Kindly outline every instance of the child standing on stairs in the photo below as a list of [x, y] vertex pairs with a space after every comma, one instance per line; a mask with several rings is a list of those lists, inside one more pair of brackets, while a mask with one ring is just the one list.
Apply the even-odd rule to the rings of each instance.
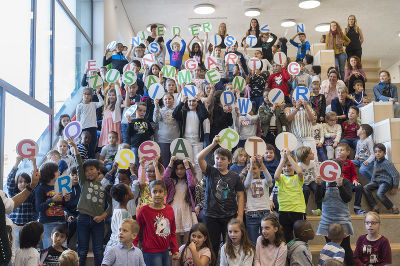
[[380, 234], [379, 235], [379, 230], [381, 226], [381, 220], [378, 214], [374, 212], [368, 212], [365, 218], [365, 227], [368, 232], [366, 235], [361, 235], [358, 239], [356, 244], [356, 248], [354, 254], [354, 262], [356, 266], [371, 265], [391, 265], [392, 263], [391, 247], [390, 246], [389, 240]]

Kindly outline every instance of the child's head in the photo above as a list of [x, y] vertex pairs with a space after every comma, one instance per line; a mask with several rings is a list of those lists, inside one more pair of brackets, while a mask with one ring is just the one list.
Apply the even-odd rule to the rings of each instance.
[[331, 111], [327, 113], [326, 112], [325, 120], [329, 126], [332, 126], [336, 124], [337, 122], [337, 114], [335, 112]]
[[215, 57], [219, 58], [221, 54], [221, 50], [222, 51], [220, 46], [216, 46], [214, 49], [214, 53]]
[[129, 93], [130, 98], [131, 97], [135, 97], [136, 95], [136, 91], [137, 93], [138, 87], [137, 82], [134, 83], [130, 85], [126, 85], [125, 87]]
[[130, 177], [131, 174], [129, 169], [118, 169], [117, 176], [119, 183], [124, 184], [125, 184], [130, 187], [132, 185], [132, 181]]
[[306, 34], [302, 32], [301, 31], [298, 35], [299, 39], [302, 43], [306, 41]]
[[214, 153], [214, 158], [215, 164], [217, 168], [219, 171], [223, 171], [227, 170], [230, 163], [232, 159], [232, 152], [227, 149], [221, 147], [217, 149], [216, 149]]
[[359, 114], [359, 108], [356, 106], [350, 106], [348, 113], [348, 116], [349, 120], [355, 121], [358, 118]]
[[32, 248], [36, 248], [43, 236], [44, 229], [42, 224], [41, 223], [36, 221], [32, 221], [24, 225], [19, 234], [19, 238], [20, 246], [21, 249]]
[[51, 234], [52, 244], [53, 247], [61, 247], [63, 243], [67, 240], [68, 232], [68, 228], [64, 225], [59, 225], [54, 228], [53, 229]]
[[287, 176], [293, 176], [295, 172], [294, 169], [293, 165], [292, 165], [288, 159], [286, 159], [283, 166], [282, 171], [283, 169], [283, 174]]
[[85, 145], [89, 145], [91, 138], [91, 134], [87, 131], [83, 131], [81, 134], [81, 143]]
[[306, 146], [300, 146], [296, 151], [296, 155], [298, 163], [299, 162], [305, 163], [308, 160], [314, 160], [314, 155], [310, 147]]
[[362, 106], [366, 106], [367, 105], [370, 103], [371, 103], [371, 98], [368, 96], [363, 96], [362, 101]]
[[[114, 88], [110, 88], [107, 92], [105, 102], [105, 108], [109, 108], [112, 112], [113, 111], [115, 110], [115, 106], [117, 99], [116, 93], [116, 89]], [[118, 87], [117, 89], [119, 89]]]
[[139, 72], [141, 68], [141, 63], [140, 61], [135, 59], [135, 60], [132, 61], [132, 62], [135, 66], [135, 71], [134, 71], [136, 74], [139, 73]]
[[306, 55], [303, 60], [304, 63], [308, 65], [311, 65], [313, 62], [313, 56], [309, 54], [306, 54]]
[[263, 238], [262, 241], [262, 245], [265, 246], [269, 246], [267, 245], [272, 244], [278, 247], [279, 247], [282, 242], [284, 241], [284, 237], [283, 230], [280, 224], [278, 219], [275, 215], [271, 214], [264, 216], [261, 220], [261, 233]]
[[171, 93], [167, 92], [168, 93], [165, 93], [162, 99], [163, 99], [163, 102], [167, 108], [173, 108], [174, 104], [174, 97]]
[[338, 98], [340, 102], [344, 102], [346, 99], [348, 95], [348, 92], [346, 87], [341, 87], [337, 89], [337, 92]]
[[346, 159], [350, 154], [351, 150], [349, 145], [346, 143], [340, 143], [337, 145], [336, 152], [337, 158], [342, 160], [346, 160]]
[[134, 198], [133, 192], [132, 191], [128, 185], [121, 183], [114, 185], [111, 187], [110, 194], [113, 199], [119, 203], [125, 203], [125, 204], [130, 200]]
[[67, 114], [62, 114], [59, 119], [59, 121], [57, 133], [58, 136], [61, 136], [64, 129], [67, 124], [70, 123], [71, 119], [69, 115]]
[[369, 137], [373, 132], [373, 128], [368, 124], [361, 124], [359, 130], [357, 132], [357, 136], [364, 138]]
[[83, 164], [84, 173], [86, 178], [92, 181], [97, 180], [100, 174], [100, 163], [98, 160], [94, 159], [87, 159]]
[[63, 156], [67, 155], [69, 149], [68, 142], [66, 140], [60, 139], [57, 144], [57, 148], [59, 153], [60, 153], [61, 156]]
[[123, 220], [121, 226], [119, 230], [119, 239], [122, 244], [127, 244], [129, 245], [137, 236], [139, 232], [140, 228], [140, 227], [137, 221], [133, 219], [129, 218]]
[[356, 94], [359, 94], [364, 91], [364, 88], [363, 81], [358, 79], [357, 80], [353, 82], [353, 89], [354, 89]]
[[125, 149], [131, 149], [131, 148], [130, 144], [126, 143], [121, 143], [120, 145], [119, 143], [118, 150]]
[[297, 220], [294, 224], [294, 231], [295, 237], [301, 240], [302, 241], [307, 242], [310, 240], [314, 239], [315, 235], [315, 234], [311, 225], [311, 223], [306, 220]]
[[159, 73], [161, 70], [160, 66], [158, 64], [154, 64], [152, 65], [151, 65], [149, 73], [149, 75], [154, 75], [158, 77], [159, 75]]
[[275, 158], [275, 147], [271, 144], [267, 143], [269, 144], [266, 144], [266, 152], [263, 156], [266, 161], [269, 162], [273, 161]]
[[234, 246], [240, 246], [240, 248], [244, 251], [246, 255], [253, 251], [254, 253], [254, 247], [248, 237], [247, 233], [246, 228], [243, 222], [235, 218], [234, 218], [229, 221], [227, 228], [226, 243], [225, 251], [229, 258], [235, 258], [236, 256], [234, 250]]
[[60, 175], [59, 169], [57, 164], [53, 162], [47, 162], [43, 164], [42, 164], [39, 171], [40, 171], [40, 175], [39, 182], [43, 184], [48, 184], [57, 179]]
[[310, 73], [312, 76], [315, 76], [320, 74], [321, 72], [321, 66], [312, 66]]
[[261, 60], [263, 56], [263, 55], [261, 50], [256, 50], [255, 53], [255, 57]]
[[29, 175], [28, 174], [23, 172], [18, 175], [16, 179], [17, 185], [19, 191], [23, 191], [26, 187], [27, 185], [31, 183], [31, 179]]
[[201, 52], [201, 48], [199, 44], [200, 43], [194, 42], [192, 45], [192, 50], [191, 48], [192, 54], [200, 54]]
[[57, 150], [50, 150], [47, 154], [47, 161], [54, 162], [54, 163], [58, 163], [61, 159], [61, 155], [59, 151]]
[[233, 156], [232, 163], [236, 164], [245, 165], [249, 158], [249, 157], [244, 148], [237, 148], [233, 154]]
[[180, 50], [180, 43], [178, 42], [173, 42], [172, 45], [172, 50], [175, 52], [179, 52]]
[[82, 102], [86, 104], [90, 103], [92, 99], [93, 94], [93, 90], [90, 88], [84, 88], [83, 91], [82, 98]]
[[253, 178], [260, 178], [261, 169], [261, 165], [259, 161], [255, 158], [257, 157], [251, 157], [251, 163], [249, 171], [250, 171], [253, 176]]
[[[214, 265], [215, 261], [215, 257], [210, 239], [209, 233], [207, 227], [202, 223], [198, 223], [194, 225], [193, 225], [189, 233], [189, 238], [181, 254], [184, 254], [185, 250], [187, 250], [189, 245], [193, 242], [196, 246], [196, 249], [199, 250], [203, 248], [209, 248], [209, 249], [211, 253], [211, 258], [210, 265]], [[184, 265], [184, 256], [181, 255], [180, 260], [180, 264], [178, 265]]]
[[351, 69], [349, 70], [356, 69], [354, 70], [362, 69], [362, 66], [360, 58], [356, 56], [351, 56], [347, 62], [347, 69]]
[[282, 66], [276, 63], [273, 64], [274, 73], [278, 73], [282, 72]]
[[379, 160], [380, 160], [385, 157], [386, 153], [386, 147], [385, 145], [381, 143], [378, 143], [374, 145], [374, 154], [376, 159]]
[[313, 81], [312, 84], [312, 91], [315, 96], [318, 96], [320, 93], [320, 82], [318, 81]]
[[134, 51], [135, 57], [139, 58], [143, 58], [145, 50], [145, 46], [142, 44], [138, 45], [140, 46], [135, 47]]
[[331, 242], [339, 244], [343, 241], [344, 237], [344, 230], [341, 224], [335, 223], [333, 223], [329, 225], [328, 230], [328, 237], [331, 241]]
[[76, 166], [73, 166], [72, 168], [71, 166], [70, 173], [72, 179], [73, 185], [74, 185], [78, 184], [78, 180], [79, 182], [78, 177], [77, 170]]
[[60, 266], [78, 266], [79, 264], [79, 260], [77, 252], [73, 250], [69, 249], [67, 249], [62, 252], [58, 260]]
[[114, 131], [110, 131], [108, 134], [108, 144], [110, 144], [112, 146], [116, 146], [116, 145], [118, 141], [118, 133]]
[[[172, 173], [171, 177], [177, 180], [180, 179], [185, 179], [186, 181], [186, 169], [183, 160], [178, 160], [180, 159], [176, 160], [175, 160], [172, 167]], [[190, 168], [194, 170], [192, 165], [189, 161]]]
[[[145, 168], [146, 176], [149, 181], [150, 182], [156, 179], [155, 163], [152, 161], [146, 163]], [[162, 167], [161, 163], [157, 162], [157, 166], [160, 173], [162, 173], [163, 168]]]
[[373, 235], [375, 236], [379, 234], [379, 230], [381, 225], [381, 220], [379, 214], [375, 212], [368, 212], [365, 217], [364, 223], [365, 223], [366, 230], [368, 231], [368, 235]]
[[153, 201], [154, 204], [163, 204], [165, 195], [166, 195], [166, 187], [165, 183], [161, 180], [155, 180], [150, 183], [149, 187]]
[[177, 87], [176, 83], [174, 79], [169, 78], [169, 79], [166, 80], [166, 88], [168, 92], [168, 93], [172, 94], [175, 93], [175, 92], [177, 88]]
[[147, 104], [144, 102], [140, 102], [135, 105], [137, 105], [136, 114], [136, 118], [141, 119], [143, 119], [145, 117], [147, 109]]
[[233, 76], [240, 76], [240, 68], [238, 64], [234, 64], [232, 72], [233, 72]]

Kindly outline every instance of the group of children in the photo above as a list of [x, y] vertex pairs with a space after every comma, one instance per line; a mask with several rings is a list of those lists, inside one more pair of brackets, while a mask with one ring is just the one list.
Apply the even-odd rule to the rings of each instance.
[[[218, 261], [223, 265], [312, 265], [312, 256], [307, 242], [314, 238], [314, 230], [306, 219], [306, 210], [312, 190], [317, 207], [311, 212], [322, 217], [316, 233], [325, 237], [328, 243], [321, 252], [319, 265], [330, 265], [345, 261], [347, 265], [371, 263], [391, 264], [390, 247], [388, 240], [379, 234], [379, 206], [371, 193], [376, 189], [378, 198], [388, 210], [398, 215], [399, 210], [385, 194], [390, 191], [395, 194], [399, 185], [399, 174], [392, 163], [385, 158], [386, 148], [382, 143], [374, 144], [371, 138], [373, 131], [370, 125], [359, 123], [359, 106], [367, 103], [362, 82], [354, 81], [354, 96], [349, 95], [346, 88], [338, 89], [327, 109], [326, 94], [322, 91], [318, 67], [312, 66], [304, 33], [298, 34], [301, 43], [290, 42], [298, 48], [297, 60], [302, 68], [298, 76], [289, 76], [286, 62], [283, 66], [272, 62], [276, 37], [273, 33], [273, 43], [267, 41], [269, 36], [263, 33], [260, 37], [258, 56], [262, 63], [260, 68], [249, 71], [246, 55], [238, 52], [238, 42], [226, 50], [239, 56], [237, 64], [225, 64], [221, 54], [221, 46], [193, 44], [189, 51], [189, 56], [199, 62], [192, 80], [199, 93], [194, 97], [185, 96], [182, 88], [188, 84], [179, 84], [178, 79], [164, 78], [161, 68], [165, 61], [159, 53], [160, 64], [142, 65], [145, 45], [135, 47], [135, 57], [123, 54], [124, 46], [119, 43], [114, 51], [107, 51], [101, 71], [89, 75], [100, 75], [104, 80], [103, 86], [95, 89], [88, 87], [87, 72], [81, 82], [84, 86], [81, 103], [77, 106], [75, 116], [61, 115], [57, 132], [60, 137], [56, 150], [49, 151], [46, 162], [40, 166], [40, 184], [26, 201], [10, 215], [14, 228], [15, 265], [26, 265], [30, 259], [46, 265], [57, 265], [57, 257], [64, 258], [64, 241], [72, 248], [77, 249], [72, 239], [76, 231], [79, 265], [85, 265], [91, 238], [95, 265], [169, 265], [171, 259], [180, 265], [215, 265]], [[106, 82], [106, 65], [122, 72], [129, 59], [135, 66], [136, 81], [129, 86], [120, 81], [113, 83]], [[354, 235], [349, 206], [355, 191], [354, 212], [358, 215], [365, 215], [365, 223], [368, 234], [359, 237], [354, 255], [350, 243], [350, 236]], [[220, 102], [223, 89], [233, 91], [236, 97], [249, 97], [254, 104], [250, 114], [240, 114], [239, 109]], [[9, 196], [15, 195], [30, 183], [30, 175], [16, 172], [22, 159], [18, 157], [16, 163], [7, 180]], [[342, 174], [335, 182], [324, 182], [320, 176], [317, 162], [334, 159], [341, 166]], [[170, 65], [181, 70], [186, 43], [172, 42], [178, 35], [163, 46], [170, 53]], [[239, 135], [239, 143], [234, 152], [217, 146], [220, 140], [219, 132], [227, 127], [235, 128]], [[216, 84], [206, 82], [203, 55], [219, 58], [217, 68], [224, 77]], [[246, 139], [253, 136], [260, 136], [266, 143], [266, 154], [249, 157], [244, 148]], [[275, 145], [275, 137], [282, 132], [292, 132], [297, 139], [298, 147], [293, 151], [286, 149], [279, 151]], [[139, 156], [139, 145], [148, 140], [157, 141], [161, 153], [149, 161]], [[161, 99], [152, 99], [148, 94], [148, 78], [151, 74], [157, 77], [167, 90]], [[126, 169], [120, 169], [114, 159], [119, 149], [131, 149], [135, 155], [135, 162]], [[171, 143], [178, 138], [185, 138], [191, 146], [185, 159], [178, 159], [171, 151]], [[71, 120], [80, 121], [82, 132], [79, 140], [66, 139], [63, 130]], [[72, 179], [72, 192], [65, 194], [55, 192], [54, 185], [59, 176], [70, 175]], [[312, 92], [310, 100], [296, 99], [292, 90], [298, 86], [308, 87]], [[285, 97], [284, 103], [270, 102], [268, 95], [273, 88], [281, 89]], [[232, 79], [237, 76], [246, 77], [244, 91], [233, 90]], [[361, 207], [361, 200], [364, 193], [372, 212], [366, 213]], [[356, 166], [368, 184], [362, 187], [356, 171]], [[328, 76], [339, 76], [335, 68], [328, 70]], [[35, 250], [41, 239], [43, 250], [40, 254]], [[280, 48], [285, 51], [286, 41], [280, 38]], [[390, 83], [390, 79], [381, 80], [382, 84]]]

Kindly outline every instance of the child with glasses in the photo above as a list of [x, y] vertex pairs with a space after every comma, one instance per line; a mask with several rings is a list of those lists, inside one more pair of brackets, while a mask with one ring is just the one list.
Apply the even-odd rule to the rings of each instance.
[[380, 234], [379, 232], [381, 225], [381, 221], [378, 213], [374, 212], [368, 212], [364, 219], [365, 227], [368, 233], [359, 237], [356, 244], [356, 248], [354, 254], [354, 263], [357, 265], [388, 265], [392, 264], [391, 247], [388, 239]]

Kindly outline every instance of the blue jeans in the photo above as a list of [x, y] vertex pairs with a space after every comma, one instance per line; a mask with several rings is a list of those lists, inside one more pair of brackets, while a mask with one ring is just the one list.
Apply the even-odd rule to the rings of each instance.
[[97, 223], [93, 220], [93, 217], [86, 214], [79, 214], [77, 223], [78, 245], [79, 266], [85, 266], [86, 264], [87, 252], [88, 254], [90, 235], [92, 238], [92, 247], [94, 256], [94, 260], [95, 266], [100, 266], [103, 258], [103, 246], [104, 230], [105, 232], [104, 225], [104, 221]]
[[169, 266], [170, 264], [169, 254], [168, 250], [160, 253], [155, 253], [143, 252], [143, 256], [146, 266]]
[[387, 183], [381, 182], [383, 183], [378, 183], [374, 181], [372, 181], [364, 187], [365, 196], [367, 200], [370, 207], [372, 208], [376, 207], [377, 203], [372, 194], [372, 191], [377, 190], [376, 196], [388, 210], [392, 208], [393, 204], [386, 195], [386, 193], [393, 187]]
[[365, 165], [362, 163], [366, 160], [358, 159], [356, 160], [352, 160], [352, 161], [356, 167], [360, 167], [359, 171], [361, 175], [362, 175], [369, 180], [373, 179], [372, 178], [372, 175], [370, 171], [370, 170], [374, 163], [372, 162], [367, 165]]
[[318, 209], [322, 210], [322, 198], [318, 195], [317, 190], [317, 186], [316, 182], [312, 181], [311, 183], [307, 185], [303, 185], [303, 192], [306, 206], [307, 206], [311, 190], [312, 191], [313, 191], [315, 199], [316, 204]]
[[343, 80], [344, 80], [345, 72], [345, 68], [347, 57], [347, 55], [344, 51], [343, 53], [335, 55], [335, 66], [339, 68], [340, 74], [341, 75], [340, 79]]
[[357, 143], [359, 139], [360, 138], [344, 138], [339, 142], [342, 143], [346, 143], [352, 148], [355, 150], [356, 149]]
[[355, 192], [354, 209], [359, 208], [357, 209], [361, 209], [361, 203], [363, 188], [361, 184], [357, 186], [356, 187], [353, 183], [352, 186], [352, 191]]
[[63, 222], [52, 222], [50, 223], [44, 223], [43, 225], [44, 231], [44, 235], [42, 239], [43, 247], [44, 250], [53, 245], [52, 244], [51, 234], [53, 230], [53, 229], [60, 225], [64, 225], [67, 223]]
[[262, 96], [258, 96], [260, 97], [250, 97], [250, 99], [252, 102], [252, 104], [255, 104], [254, 110], [255, 108], [257, 114], [258, 111], [258, 108], [263, 104], [264, 100]]
[[127, 124], [121, 123], [121, 135], [122, 135], [121, 137], [122, 143], [129, 143], [129, 136], [126, 134], [128, 129], [129, 124]]
[[322, 147], [317, 147], [317, 149], [318, 157], [320, 161], [324, 161], [327, 160], [327, 157], [324, 151], [324, 148]]
[[257, 239], [260, 235], [261, 231], [261, 219], [265, 216], [269, 214], [270, 212], [269, 210], [265, 210], [263, 211], [254, 211], [256, 212], [249, 211], [247, 212], [247, 216], [246, 227], [249, 238], [252, 241], [253, 245], [256, 245]]
[[138, 166], [139, 164], [138, 149], [140, 148], [131, 147], [131, 149], [135, 156], [135, 165]]

